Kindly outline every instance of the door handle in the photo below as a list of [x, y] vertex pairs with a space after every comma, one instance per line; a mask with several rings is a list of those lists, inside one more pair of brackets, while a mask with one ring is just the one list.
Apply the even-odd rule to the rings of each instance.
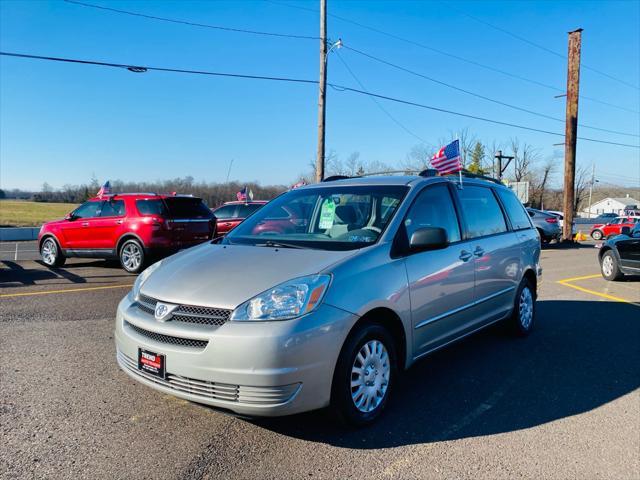
[[224, 226], [231, 226], [232, 223], [230, 222], [226, 222], [225, 221]]
[[465, 250], [462, 250], [459, 257], [463, 262], [467, 262], [468, 260], [472, 258], [473, 254]]
[[87, 227], [89, 226], [89, 222], [83, 222], [82, 225], [82, 227]]
[[124, 221], [122, 220], [117, 220], [115, 223], [119, 225], [122, 224], [123, 224]]
[[482, 248], [478, 246], [474, 251], [474, 255], [478, 257], [482, 257], [483, 256], [485, 252]]

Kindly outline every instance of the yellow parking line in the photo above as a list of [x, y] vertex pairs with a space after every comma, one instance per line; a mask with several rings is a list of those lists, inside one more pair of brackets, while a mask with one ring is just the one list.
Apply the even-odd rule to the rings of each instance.
[[590, 279], [601, 277], [600, 273], [586, 276], [575, 277], [564, 279], [557, 281], [561, 285], [575, 289], [579, 291], [610, 300], [626, 303], [636, 306], [640, 306], [640, 304], [629, 300], [593, 290], [569, 283], [574, 281]]
[[77, 292], [91, 291], [100, 290], [120, 288], [130, 287], [134, 284], [121, 284], [117, 285], [103, 286], [96, 287], [92, 287], [69, 289], [53, 290], [34, 292], [18, 293], [4, 294], [0, 294], [0, 298], [31, 296], [41, 295], [58, 294]]

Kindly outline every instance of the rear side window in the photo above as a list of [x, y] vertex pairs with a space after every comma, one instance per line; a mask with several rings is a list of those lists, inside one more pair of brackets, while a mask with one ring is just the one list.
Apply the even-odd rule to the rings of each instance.
[[247, 217], [259, 209], [264, 205], [260, 204], [245, 204], [243, 205], [239, 205], [238, 211], [238, 215], [237, 216], [241, 218], [245, 218]]
[[529, 215], [520, 201], [510, 190], [499, 189], [497, 192], [510, 220], [514, 230], [519, 230], [531, 228], [531, 224]]
[[230, 218], [235, 218], [238, 216], [236, 212], [237, 212], [237, 205], [226, 205], [217, 209], [214, 213], [216, 217], [221, 219]]
[[149, 200], [136, 200], [136, 206], [138, 210], [141, 215], [148, 215], [167, 216], [167, 212], [166, 207], [163, 201], [159, 199], [151, 199]]
[[102, 217], [123, 216], [125, 213], [125, 204], [123, 200], [112, 200], [103, 202], [100, 215]]
[[189, 197], [172, 197], [164, 199], [169, 212], [169, 216], [174, 219], [205, 219], [214, 217], [212, 211], [205, 205], [201, 199]]
[[447, 232], [449, 242], [458, 242], [461, 238], [457, 217], [449, 189], [445, 184], [428, 187], [419, 194], [416, 200], [413, 204], [404, 222], [408, 239], [418, 229], [426, 227], [437, 227], [444, 228]]
[[467, 223], [469, 236], [472, 238], [496, 234], [506, 232], [507, 228], [504, 216], [495, 196], [490, 188], [469, 185], [458, 191]]

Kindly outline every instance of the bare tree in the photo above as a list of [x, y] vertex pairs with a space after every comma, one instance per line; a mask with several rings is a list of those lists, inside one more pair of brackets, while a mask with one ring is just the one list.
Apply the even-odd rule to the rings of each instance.
[[580, 207], [586, 196], [587, 190], [589, 186], [590, 180], [590, 173], [588, 169], [583, 166], [579, 166], [576, 170], [575, 181], [575, 197], [574, 212], [580, 211]]
[[534, 164], [540, 159], [540, 150], [525, 142], [521, 142], [517, 137], [511, 139], [510, 144], [513, 157], [514, 155], [513, 166], [514, 171], [513, 178], [516, 182], [524, 181], [530, 178]]
[[557, 167], [557, 162], [555, 158], [551, 157], [544, 163], [540, 169], [535, 170], [531, 177], [530, 191], [532, 200], [531, 204], [536, 208], [542, 208], [544, 204], [544, 197], [551, 178]]

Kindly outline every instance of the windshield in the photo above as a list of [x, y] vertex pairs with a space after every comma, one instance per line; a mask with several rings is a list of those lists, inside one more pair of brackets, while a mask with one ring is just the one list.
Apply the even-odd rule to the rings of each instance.
[[332, 250], [348, 250], [360, 248], [375, 243], [391, 220], [408, 189], [404, 186], [333, 186], [295, 190], [287, 192], [264, 206], [237, 227], [225, 238], [224, 242], [262, 246], [310, 248]]

